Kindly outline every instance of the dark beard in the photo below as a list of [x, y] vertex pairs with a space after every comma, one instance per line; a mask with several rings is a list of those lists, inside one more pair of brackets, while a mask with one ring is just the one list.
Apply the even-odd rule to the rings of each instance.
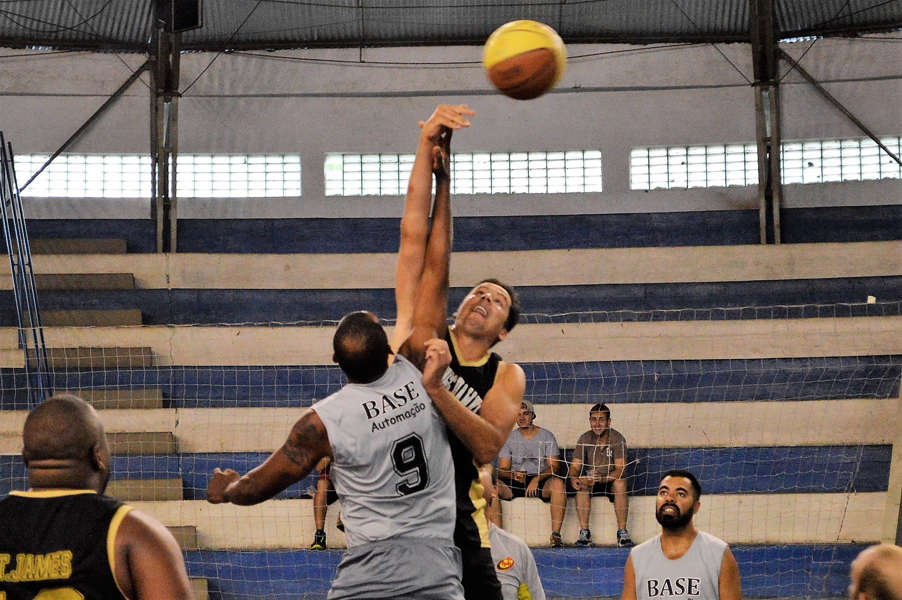
[[662, 514], [660, 509], [656, 511], [656, 519], [663, 528], [671, 531], [675, 531], [683, 528], [692, 521], [693, 513], [690, 511], [686, 513], [682, 513], [678, 507], [674, 505], [665, 505], [660, 508], [667, 506], [672, 506], [676, 510], [676, 514]]

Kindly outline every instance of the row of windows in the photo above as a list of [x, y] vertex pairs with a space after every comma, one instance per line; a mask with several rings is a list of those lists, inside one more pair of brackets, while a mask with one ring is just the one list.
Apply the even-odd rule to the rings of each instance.
[[[178, 197], [222, 198], [273, 197], [295, 197], [301, 195], [301, 164], [299, 155], [268, 155], [256, 156], [234, 155], [179, 155], [176, 191]], [[41, 197], [97, 198], [151, 198], [151, 157], [136, 155], [63, 155], [58, 157], [22, 192], [22, 196]], [[31, 155], [15, 155], [15, 166], [20, 186], [46, 162], [49, 156]]]
[[[602, 191], [602, 156], [596, 149], [558, 152], [458, 153], [452, 155], [452, 194], [517, 194], [586, 193]], [[630, 153], [630, 189], [639, 190], [757, 185], [758, 178], [757, 148], [754, 144], [635, 148]], [[297, 197], [301, 195], [301, 161], [299, 155], [179, 155], [177, 195], [183, 198], [238, 198]], [[22, 194], [27, 197], [149, 198], [151, 194], [151, 167], [148, 155], [60, 155]], [[781, 161], [784, 184], [830, 182], [902, 178], [902, 168], [870, 139], [852, 139], [783, 143]], [[415, 155], [409, 154], [353, 154], [331, 153], [324, 156], [325, 195], [329, 196], [404, 195]], [[14, 160], [20, 184], [29, 179], [50, 157], [38, 155], [17, 155]], [[898, 157], [900, 153], [900, 137], [880, 139]]]
[[[753, 144], [632, 149], [630, 160], [630, 189], [647, 190], [665, 188], [723, 187], [735, 185], [755, 185], [758, 180], [757, 147]], [[781, 155], [782, 180], [784, 184], [834, 182], [902, 178], [902, 167], [871, 139], [850, 139], [783, 143]], [[896, 156], [900, 156], [900, 137], [881, 138], [881, 142]]]
[[[530, 193], [534, 194], [600, 192], [602, 188], [601, 151], [568, 151], [560, 152], [498, 153], [452, 153], [452, 194]], [[400, 195], [405, 193], [414, 159], [414, 154], [375, 154], [359, 155], [334, 153], [325, 155], [325, 192], [327, 196]]]

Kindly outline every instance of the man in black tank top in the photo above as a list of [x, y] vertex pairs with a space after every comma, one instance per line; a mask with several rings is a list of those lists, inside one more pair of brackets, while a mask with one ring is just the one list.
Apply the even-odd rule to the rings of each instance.
[[0, 501], [0, 597], [9, 600], [27, 600], [131, 599], [191, 600], [192, 594], [180, 548], [170, 532], [159, 522], [116, 500], [103, 495], [110, 473], [110, 450], [96, 411], [76, 396], [60, 395], [47, 400], [28, 414], [23, 431], [23, 459], [27, 468], [31, 489], [26, 492], [14, 492]]
[[[426, 347], [440, 346], [451, 351], [452, 362], [443, 380], [444, 388], [427, 390], [449, 427], [449, 438], [454, 459], [458, 514], [454, 541], [461, 550], [464, 565], [463, 582], [467, 600], [501, 600], [501, 590], [492, 561], [486, 520], [477, 466], [493, 461], [506, 441], [515, 423], [525, 389], [525, 375], [519, 365], [505, 362], [489, 349], [505, 338], [517, 322], [520, 308], [514, 289], [494, 279], [484, 280], [469, 292], [456, 312], [453, 327], [448, 328], [447, 315], [451, 245], [450, 173], [450, 140], [453, 131], [469, 127], [468, 117], [476, 114], [465, 105], [453, 106], [441, 105], [426, 122], [421, 122], [420, 142], [412, 169], [402, 225], [396, 285], [398, 319], [392, 343], [394, 349], [421, 365]], [[433, 175], [436, 185], [434, 205], [432, 201]]]

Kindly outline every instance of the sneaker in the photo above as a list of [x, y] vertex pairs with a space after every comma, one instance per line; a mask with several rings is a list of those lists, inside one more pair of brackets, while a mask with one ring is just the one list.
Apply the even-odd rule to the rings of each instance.
[[588, 529], [580, 529], [579, 536], [575, 544], [578, 547], [591, 547], [595, 545], [591, 538], [591, 531]]
[[326, 535], [324, 530], [317, 530], [314, 535], [314, 540], [310, 547], [311, 550], [325, 550], [327, 546], [326, 545]]
[[617, 531], [617, 545], [620, 547], [625, 547], [629, 548], [635, 546], [629, 535], [628, 531], [625, 529], [621, 529]]
[[563, 548], [563, 543], [561, 535], [559, 532], [552, 532], [550, 539], [550, 543], [552, 548]]

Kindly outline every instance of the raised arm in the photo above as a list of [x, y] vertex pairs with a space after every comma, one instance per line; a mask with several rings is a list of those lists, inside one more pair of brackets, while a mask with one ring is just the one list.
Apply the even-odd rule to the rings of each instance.
[[229, 469], [223, 472], [216, 468], [208, 486], [207, 498], [209, 503], [231, 503], [241, 505], [254, 505], [269, 499], [306, 476], [323, 457], [332, 457], [326, 428], [314, 410], [308, 410], [293, 426], [288, 438], [282, 447], [274, 453], [262, 464], [243, 476]]
[[131, 510], [124, 517], [117, 532], [114, 547], [116, 559], [114, 577], [125, 596], [133, 600], [191, 600], [193, 595], [180, 548], [170, 531], [155, 519], [136, 510]]
[[421, 282], [427, 261], [427, 243], [444, 243], [450, 249], [450, 239], [445, 242], [439, 240], [431, 241], [429, 218], [432, 201], [432, 183], [434, 174], [436, 182], [436, 207], [433, 211], [432, 232], [440, 231], [442, 237], [450, 236], [450, 213], [438, 210], [439, 199], [447, 208], [450, 195], [450, 141], [453, 130], [469, 127], [469, 121], [464, 117], [475, 115], [464, 105], [456, 106], [440, 105], [427, 121], [420, 123], [421, 131], [419, 144], [411, 172], [401, 226], [401, 241], [396, 272], [395, 290], [397, 311], [397, 323], [390, 342], [393, 350], [397, 352], [412, 333], [414, 313], [421, 296]]

